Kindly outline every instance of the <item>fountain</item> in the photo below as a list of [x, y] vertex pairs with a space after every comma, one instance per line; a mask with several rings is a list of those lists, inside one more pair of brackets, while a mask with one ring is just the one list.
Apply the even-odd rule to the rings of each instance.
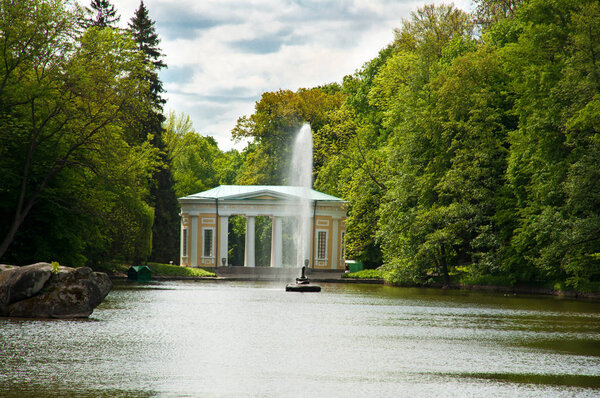
[[[296, 279], [296, 283], [286, 285], [286, 291], [309, 292], [317, 292], [321, 290], [320, 286], [316, 285], [311, 285], [305, 274], [309, 264], [311, 232], [310, 228], [311, 208], [311, 203], [310, 194], [312, 186], [312, 162], [313, 156], [312, 149], [312, 132], [310, 126], [305, 123], [299, 130], [294, 143], [290, 168], [288, 174], [288, 184], [294, 186], [301, 188], [300, 213], [298, 219], [298, 228], [294, 238], [297, 250], [297, 263], [299, 267], [301, 266], [301, 277]], [[301, 265], [304, 259], [304, 266]]]
[[306, 269], [308, 265], [309, 261], [308, 259], [304, 261], [306, 265], [301, 268], [301, 277], [296, 279], [295, 284], [291, 283], [286, 285], [286, 291], [299, 292], [320, 292], [322, 288], [318, 285], [311, 284], [307, 276], [306, 278]]

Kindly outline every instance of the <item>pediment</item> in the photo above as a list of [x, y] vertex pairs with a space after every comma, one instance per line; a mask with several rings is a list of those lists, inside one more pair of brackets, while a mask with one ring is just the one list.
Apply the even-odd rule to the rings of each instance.
[[295, 186], [267, 186], [251, 185], [247, 186], [233, 185], [222, 185], [212, 189], [183, 197], [178, 199], [181, 203], [188, 202], [198, 203], [201, 202], [211, 202], [216, 200], [225, 201], [248, 201], [252, 200], [263, 201], [271, 201], [275, 202], [280, 201], [296, 201], [305, 199], [322, 202], [323, 201], [344, 202], [343, 200], [311, 189]]
[[281, 199], [281, 197], [277, 197], [270, 195], [262, 195], [260, 196], [253, 197], [250, 199], [259, 200], [276, 200]]
[[299, 199], [295, 196], [273, 191], [267, 190], [262, 190], [254, 192], [240, 194], [231, 196], [226, 199], [233, 200], [272, 200], [270, 201], [297, 199]]

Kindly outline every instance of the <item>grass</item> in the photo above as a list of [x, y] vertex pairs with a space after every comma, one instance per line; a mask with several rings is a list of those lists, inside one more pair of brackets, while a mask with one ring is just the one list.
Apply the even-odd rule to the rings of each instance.
[[381, 271], [374, 269], [368, 269], [360, 271], [351, 273], [345, 273], [341, 276], [344, 278], [359, 279], [383, 279], [383, 276]]
[[[202, 277], [215, 277], [214, 273], [198, 268], [184, 267], [175, 265], [156, 263], [148, 263], [147, 265], [151, 270], [153, 276]], [[98, 266], [94, 267], [96, 271], [104, 272], [110, 275], [119, 274], [127, 274], [130, 265], [112, 261], [110, 262], [103, 263]]]
[[126, 274], [129, 267], [129, 265], [114, 261], [107, 262], [103, 262], [97, 265], [91, 266], [94, 270], [98, 272], [104, 272], [110, 275], [122, 273], [122, 274]]
[[148, 267], [152, 270], [153, 275], [160, 276], [182, 276], [205, 277], [213, 277], [216, 275], [212, 272], [210, 272], [200, 268], [184, 267], [175, 265], [155, 263], [147, 263]]

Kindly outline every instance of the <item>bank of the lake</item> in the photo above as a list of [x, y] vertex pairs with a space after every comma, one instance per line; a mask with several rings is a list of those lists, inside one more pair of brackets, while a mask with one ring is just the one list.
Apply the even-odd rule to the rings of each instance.
[[[516, 285], [504, 284], [500, 285], [488, 284], [464, 283], [455, 282], [446, 286], [439, 281], [434, 280], [427, 284], [417, 284], [409, 285], [405, 284], [400, 286], [409, 287], [447, 289], [469, 290], [493, 292], [507, 294], [518, 294], [541, 295], [587, 299], [590, 300], [600, 300], [600, 292], [592, 291], [593, 292], [555, 289], [545, 286], [521, 285]], [[377, 269], [366, 269], [361, 271], [343, 274], [343, 281], [349, 281], [369, 283], [386, 283], [392, 285], [390, 282], [385, 280], [385, 273]]]
[[[298, 269], [275, 269], [268, 267], [257, 267], [249, 269], [245, 267], [235, 267], [201, 268], [183, 267], [171, 264], [147, 263], [148, 267], [152, 270], [152, 278], [157, 281], [176, 281], [213, 279], [223, 281], [247, 282], [262, 281], [289, 281], [294, 279], [299, 272]], [[398, 287], [468, 290], [499, 293], [509, 295], [534, 295], [551, 296], [600, 301], [600, 292], [582, 292], [566, 290], [558, 290], [543, 286], [521, 285], [512, 286], [508, 285], [493, 285], [458, 283], [451, 283], [448, 287], [435, 281], [425, 285], [406, 285]], [[384, 279], [384, 275], [381, 271], [373, 269], [366, 269], [361, 271], [350, 273], [345, 273], [341, 270], [309, 270], [310, 280], [316, 283], [374, 284], [390, 284]], [[112, 280], [123, 280], [127, 278], [127, 272], [129, 265], [117, 262], [110, 262], [97, 267], [97, 270], [108, 273]]]
[[[143, 265], [147, 265], [150, 269], [154, 278], [178, 280], [181, 279], [212, 278], [216, 277], [215, 273], [209, 271], [201, 268], [182, 267], [177, 265], [169, 264], [165, 264], [149, 262]], [[122, 279], [127, 277], [128, 270], [131, 266], [131, 264], [113, 261], [114, 262], [105, 262], [93, 267], [96, 271], [105, 272], [113, 279]]]

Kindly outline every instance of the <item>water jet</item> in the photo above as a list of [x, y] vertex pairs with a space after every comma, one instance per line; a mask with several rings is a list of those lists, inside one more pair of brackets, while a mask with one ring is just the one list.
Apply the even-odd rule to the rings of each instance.
[[[312, 162], [313, 154], [312, 132], [310, 126], [305, 123], [299, 130], [295, 139], [292, 155], [291, 164], [288, 176], [288, 183], [301, 187], [304, 192], [300, 201], [300, 210], [298, 228], [295, 238], [297, 251], [297, 262], [299, 267], [301, 267], [301, 274], [300, 278], [296, 278], [296, 282], [291, 284], [286, 285], [286, 291], [307, 292], [318, 292], [322, 289], [317, 285], [311, 285], [309, 280], [306, 276], [306, 270], [310, 264], [309, 256], [310, 252], [311, 233], [314, 241], [314, 228], [315, 222], [313, 214], [313, 228], [310, 227], [311, 221], [311, 202], [309, 193], [312, 187], [312, 170], [313, 166]], [[304, 257], [304, 265], [301, 264]]]

